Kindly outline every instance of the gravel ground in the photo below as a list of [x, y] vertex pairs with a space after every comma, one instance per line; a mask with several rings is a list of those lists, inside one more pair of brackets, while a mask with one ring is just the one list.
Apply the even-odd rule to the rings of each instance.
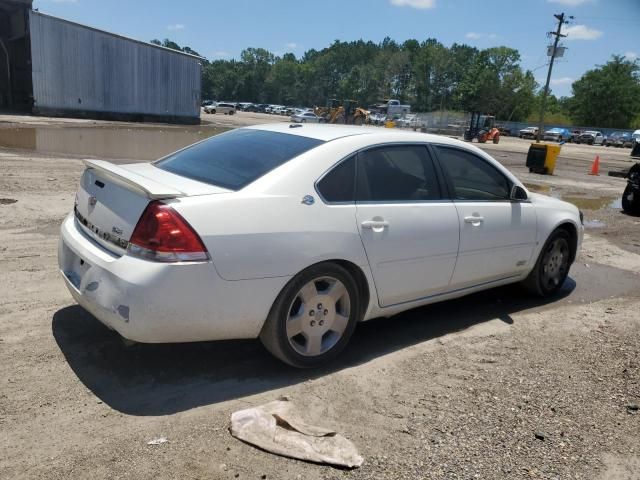
[[[515, 287], [505, 287], [360, 325], [347, 352], [336, 363], [316, 372], [292, 370], [271, 358], [256, 341], [211, 342], [186, 345], [138, 345], [130, 348], [72, 301], [56, 269], [57, 230], [62, 219], [71, 208], [82, 165], [79, 159], [47, 156], [20, 151], [0, 150], [0, 306], [0, 478], [137, 478], [428, 479], [636, 479], [640, 478], [640, 315], [640, 222], [609, 205], [585, 210], [586, 218], [603, 223], [588, 230], [583, 252], [573, 268], [561, 296], [545, 303], [528, 297]], [[348, 471], [277, 457], [235, 440], [228, 432], [230, 412], [275, 400], [285, 394], [307, 415], [310, 422], [336, 429], [356, 444], [366, 461], [360, 469]], [[617, 178], [587, 176], [588, 155], [563, 157], [554, 178], [529, 175], [517, 146], [491, 152], [526, 181], [549, 188], [549, 194], [599, 199], [618, 196], [625, 182]], [[166, 436], [168, 443], [150, 446], [147, 441]]]

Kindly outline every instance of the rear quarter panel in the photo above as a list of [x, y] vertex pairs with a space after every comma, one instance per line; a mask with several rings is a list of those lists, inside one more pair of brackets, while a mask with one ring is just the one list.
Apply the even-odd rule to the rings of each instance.
[[[363, 142], [355, 137], [328, 142], [284, 164], [238, 192], [176, 199], [172, 204], [196, 229], [210, 253], [217, 271], [222, 278], [230, 280], [291, 276], [316, 263], [332, 259], [348, 260], [368, 271], [368, 264], [356, 224], [355, 204], [330, 205], [324, 204], [313, 186], [317, 179], [340, 160], [354, 151]], [[312, 195], [315, 201], [312, 205], [302, 204], [302, 197]]]

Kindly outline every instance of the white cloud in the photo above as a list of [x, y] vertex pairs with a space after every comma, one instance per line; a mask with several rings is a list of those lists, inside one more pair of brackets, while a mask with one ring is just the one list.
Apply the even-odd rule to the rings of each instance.
[[550, 3], [554, 3], [561, 4], [561, 5], [574, 7], [589, 2], [593, 1], [591, 0], [546, 0]]
[[176, 24], [172, 24], [167, 26], [167, 29], [170, 31], [175, 31], [182, 30], [186, 27], [184, 26], [186, 25], [178, 23]]
[[294, 50], [298, 48], [298, 47], [297, 43], [293, 42], [288, 42], [287, 44], [286, 42], [284, 46], [289, 49]]
[[563, 34], [567, 35], [567, 40], [594, 40], [600, 38], [603, 34], [603, 32], [598, 30], [589, 28], [585, 25], [573, 25], [563, 29], [562, 32]]
[[467, 32], [469, 33], [465, 34], [465, 38], [469, 39], [476, 40], [483, 38], [487, 38], [494, 39], [498, 37], [498, 35], [494, 33], [486, 34], [487, 33]]
[[564, 85], [569, 85], [573, 83], [574, 79], [570, 77], [559, 77], [561, 78], [551, 79], [550, 84], [555, 86]]
[[390, 0], [390, 4], [401, 7], [406, 6], [419, 9], [430, 9], [435, 7], [436, 0]]
[[624, 56], [627, 60], [631, 61], [635, 61], [636, 60], [640, 57], [638, 53], [631, 51], [627, 51], [629, 52], [625, 52]]

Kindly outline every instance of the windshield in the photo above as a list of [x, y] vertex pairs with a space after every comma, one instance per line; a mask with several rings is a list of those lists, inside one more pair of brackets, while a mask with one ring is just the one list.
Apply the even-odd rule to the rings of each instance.
[[233, 190], [239, 190], [275, 168], [324, 142], [323, 141], [297, 135], [250, 129], [237, 129], [208, 139], [178, 152], [154, 163], [156, 167], [191, 179]]

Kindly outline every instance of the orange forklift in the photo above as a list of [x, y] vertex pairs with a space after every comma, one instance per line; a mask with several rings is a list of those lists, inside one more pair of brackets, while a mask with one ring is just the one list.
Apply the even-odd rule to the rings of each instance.
[[475, 138], [480, 143], [486, 143], [487, 141], [491, 141], [495, 144], [499, 144], [500, 134], [499, 129], [495, 127], [495, 116], [482, 114], [478, 112], [472, 112], [469, 127], [464, 133], [464, 140], [471, 142]]

